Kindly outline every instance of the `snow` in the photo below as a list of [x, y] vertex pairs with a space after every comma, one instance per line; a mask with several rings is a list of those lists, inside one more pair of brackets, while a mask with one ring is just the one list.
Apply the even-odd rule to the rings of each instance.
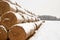
[[30, 40], [60, 40], [60, 21], [47, 21], [40, 27], [42, 28], [38, 28], [40, 29], [35, 33], [36, 34], [29, 39]]

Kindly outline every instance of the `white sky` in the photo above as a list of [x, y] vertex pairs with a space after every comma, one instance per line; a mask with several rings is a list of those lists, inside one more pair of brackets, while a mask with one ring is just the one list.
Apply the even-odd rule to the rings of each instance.
[[50, 15], [60, 17], [60, 0], [16, 0], [17, 3], [22, 5], [25, 9], [29, 9], [28, 10], [33, 12], [34, 13], [38, 15]]

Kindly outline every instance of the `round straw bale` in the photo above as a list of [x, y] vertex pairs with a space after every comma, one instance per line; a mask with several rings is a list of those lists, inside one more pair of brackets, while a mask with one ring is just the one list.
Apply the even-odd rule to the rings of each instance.
[[18, 13], [17, 13], [10, 11], [8, 12], [7, 12], [1, 17], [1, 21], [2, 23], [7, 29], [13, 25], [17, 23], [22, 23], [24, 20], [22, 16]]
[[7, 1], [6, 2], [9, 6], [7, 7], [10, 7], [10, 11], [17, 12], [17, 10], [16, 6]]
[[0, 2], [0, 16], [1, 16], [6, 12], [10, 10], [9, 4], [7, 2], [1, 1]]
[[14, 26], [14, 27], [10, 29], [8, 33], [9, 35], [9, 39], [12, 40], [25, 40], [26, 38], [26, 34], [23, 28], [19, 26]]

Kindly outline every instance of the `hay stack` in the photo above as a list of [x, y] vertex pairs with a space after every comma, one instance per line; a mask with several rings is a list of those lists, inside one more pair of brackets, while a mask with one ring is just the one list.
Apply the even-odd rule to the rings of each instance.
[[7, 32], [5, 28], [3, 27], [5, 26], [0, 25], [0, 40], [7, 40]]
[[[10, 40], [22, 40], [23, 39], [23, 40], [26, 40], [29, 37], [35, 33], [36, 28], [40, 27], [38, 25], [40, 25], [38, 22], [35, 26], [35, 22], [32, 23], [23, 23], [23, 24], [17, 24], [12, 26], [9, 30], [9, 38], [10, 38]], [[42, 23], [41, 21], [40, 23]], [[37, 25], [37, 26], [36, 25]]]
[[[35, 15], [26, 10], [19, 6], [18, 4], [15, 4], [15, 2], [12, 2], [8, 0], [3, 0], [3, 1], [0, 1], [0, 15], [1, 17], [0, 17], [0, 40], [7, 40], [7, 38], [9, 37], [10, 40], [25, 40], [32, 35], [35, 33], [36, 30], [42, 25], [43, 22], [42, 21], [40, 21], [40, 19]], [[29, 23], [26, 23], [26, 22], [29, 22]], [[4, 26], [6, 26], [4, 27]], [[5, 29], [5, 28], [7, 28]], [[6, 29], [8, 29], [6, 30]], [[38, 21], [38, 22], [37, 22]], [[18, 24], [19, 23], [19, 24]], [[22, 24], [21, 23], [22, 23]], [[2, 26], [3, 25], [3, 26]], [[7, 35], [8, 35], [8, 36]]]
[[7, 12], [1, 17], [1, 21], [4, 26], [8, 29], [10, 29], [8, 28], [15, 24], [18, 23], [22, 23], [24, 20], [22, 16], [18, 13], [17, 13], [10, 11], [8, 12]]

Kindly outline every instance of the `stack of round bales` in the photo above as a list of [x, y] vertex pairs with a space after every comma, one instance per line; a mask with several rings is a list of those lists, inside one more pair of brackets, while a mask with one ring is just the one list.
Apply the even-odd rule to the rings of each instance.
[[[34, 34], [37, 29], [42, 25], [43, 22], [44, 24], [44, 21], [40, 21], [40, 19], [34, 15], [33, 15], [24, 9], [20, 7], [18, 7], [20, 6], [8, 0], [2, 0], [4, 1], [0, 1], [0, 40], [7, 40], [8, 37], [9, 39], [10, 40], [25, 40], [29, 37]], [[2, 27], [2, 25], [3, 25], [3, 26]]]

